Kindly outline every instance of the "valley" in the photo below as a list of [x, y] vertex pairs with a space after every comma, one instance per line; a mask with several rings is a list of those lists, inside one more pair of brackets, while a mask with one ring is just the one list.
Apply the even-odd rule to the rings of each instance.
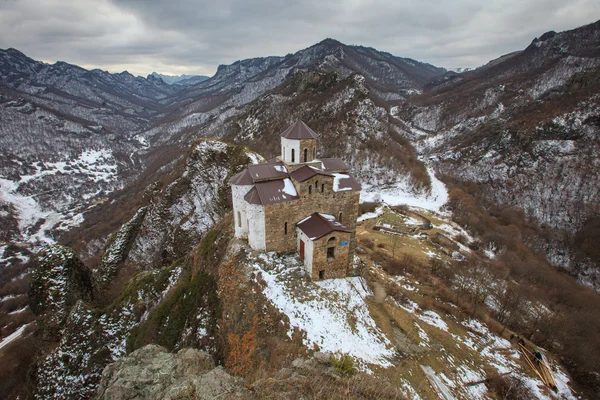
[[[347, 398], [482, 399], [511, 398], [566, 399], [593, 398], [600, 388], [598, 361], [588, 356], [599, 351], [600, 274], [598, 209], [600, 21], [570, 31], [543, 34], [524, 49], [460, 74], [418, 61], [328, 39], [292, 54], [243, 60], [220, 66], [212, 78], [168, 85], [157, 73], [146, 78], [86, 69], [66, 63], [43, 64], [14, 49], [0, 50], [0, 360], [0, 391], [11, 398], [92, 398], [107, 381], [102, 372], [107, 365], [126, 365], [132, 353], [156, 344], [170, 352], [199, 350], [213, 359], [201, 373], [217, 374], [243, 398], [295, 398], [290, 384], [308, 398]], [[247, 166], [279, 155], [279, 133], [296, 120], [303, 120], [320, 133], [318, 157], [344, 158], [362, 187], [356, 258], [349, 278], [311, 282], [305, 274], [296, 255], [256, 252], [234, 237], [229, 179]], [[520, 353], [519, 340], [551, 362], [557, 389], [549, 389]]]

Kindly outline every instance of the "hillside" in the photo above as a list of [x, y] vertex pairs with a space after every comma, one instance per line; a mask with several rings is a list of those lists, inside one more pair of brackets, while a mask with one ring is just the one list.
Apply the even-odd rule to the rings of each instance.
[[[573, 30], [559, 33], [549, 32], [536, 39], [525, 50], [502, 57], [476, 70], [453, 76], [445, 83], [429, 87], [424, 93], [393, 109], [393, 115], [405, 124], [401, 132], [438, 171], [464, 183], [476, 183], [470, 189], [488, 210], [494, 206], [523, 212], [526, 218], [532, 218], [539, 227], [536, 234], [530, 231], [532, 244], [543, 251], [553, 264], [576, 275], [582, 283], [598, 288], [600, 258], [586, 243], [597, 236], [595, 228], [598, 216], [599, 181], [598, 170], [598, 93], [600, 89], [598, 77], [600, 32], [599, 22]], [[468, 228], [482, 233], [482, 228], [471, 224]]]
[[[504, 398], [516, 392], [520, 398], [575, 398], [569, 386], [582, 398], [591, 398], [600, 390], [598, 354], [600, 257], [595, 245], [598, 241], [599, 63], [599, 22], [567, 32], [543, 34], [523, 50], [503, 56], [480, 68], [459, 74], [366, 47], [345, 45], [330, 38], [293, 54], [245, 60], [221, 66], [212, 78], [190, 85], [167, 85], [162, 79], [92, 71], [61, 62], [51, 65], [35, 62], [14, 49], [0, 51], [0, 360], [0, 392], [21, 398], [90, 398], [95, 394], [107, 365], [106, 383], [126, 369], [136, 350], [159, 344], [172, 353], [198, 349], [212, 357], [221, 378], [250, 397], [294, 398], [295, 390], [313, 399], [342, 394], [351, 398]], [[243, 167], [279, 155], [278, 134], [299, 118], [319, 133], [319, 157], [343, 157], [363, 186], [357, 257], [352, 278], [314, 283], [304, 276], [296, 256], [254, 253], [242, 242], [233, 240], [228, 179]], [[553, 366], [557, 393], [545, 386], [520, 352], [519, 338], [530, 351], [539, 351]], [[176, 356], [166, 352], [158, 357], [174, 363]]]

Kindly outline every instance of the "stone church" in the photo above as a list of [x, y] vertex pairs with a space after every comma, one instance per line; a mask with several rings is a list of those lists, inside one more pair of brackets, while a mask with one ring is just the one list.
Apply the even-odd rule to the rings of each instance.
[[302, 121], [298, 121], [281, 133], [281, 156], [262, 164], [251, 165], [230, 179], [231, 185], [236, 237], [247, 239], [250, 247], [256, 250], [286, 253], [297, 252], [304, 261], [305, 268], [313, 280], [345, 277], [352, 262], [355, 248], [355, 230], [361, 186], [349, 172], [349, 168], [340, 158], [316, 158], [318, 135]]

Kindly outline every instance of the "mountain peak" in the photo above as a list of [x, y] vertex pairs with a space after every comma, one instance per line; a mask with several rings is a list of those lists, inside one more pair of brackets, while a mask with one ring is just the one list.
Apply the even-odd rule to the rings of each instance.
[[327, 46], [345, 46], [343, 43], [335, 39], [331, 38], [327, 38], [323, 40], [315, 45], [316, 46], [326, 45]]

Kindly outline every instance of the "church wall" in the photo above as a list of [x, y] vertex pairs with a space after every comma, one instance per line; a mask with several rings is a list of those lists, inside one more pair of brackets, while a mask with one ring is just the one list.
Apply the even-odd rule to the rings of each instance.
[[261, 205], [249, 204], [247, 202], [246, 209], [249, 223], [248, 226], [248, 242], [251, 248], [258, 250], [266, 250], [265, 229], [265, 206]]
[[[322, 279], [342, 278], [347, 276], [350, 258], [350, 244], [351, 234], [346, 232], [333, 232], [318, 239], [313, 242], [313, 252], [312, 271], [311, 276], [312, 280], [321, 280], [320, 271], [324, 271]], [[334, 247], [334, 258], [329, 260], [327, 256], [327, 247]]]
[[300, 252], [300, 240], [303, 240], [305, 244], [304, 259], [304, 267], [308, 274], [312, 276], [313, 251], [313, 243], [307, 235], [299, 229], [295, 228], [297, 235], [297, 251]]
[[231, 185], [232, 191], [232, 197], [235, 227], [235, 238], [248, 238], [248, 220], [246, 206], [248, 204], [244, 199], [244, 197], [253, 186], [251, 185]]
[[304, 149], [308, 149], [307, 156], [307, 163], [317, 158], [316, 154], [317, 144], [317, 139], [303, 139], [298, 142], [300, 142], [299, 147], [301, 158], [296, 162], [304, 162]]
[[300, 158], [300, 140], [294, 140], [288, 139], [281, 137], [281, 143], [283, 160], [288, 163], [292, 163], [292, 148], [295, 152], [295, 158], [294, 163], [299, 163]]
[[[302, 183], [294, 181], [295, 186], [301, 199], [293, 201], [265, 205], [265, 224], [266, 240], [265, 244], [268, 251], [287, 252], [297, 252], [297, 242], [296, 223], [315, 212], [319, 212], [332, 215], [339, 219], [339, 213], [342, 212], [342, 223], [350, 229], [355, 229], [356, 221], [358, 215], [359, 191], [333, 192], [332, 187], [332, 177], [316, 176]], [[322, 182], [326, 182], [323, 178], [330, 180], [325, 185], [325, 193], [320, 192]], [[308, 186], [312, 186], [312, 194], [308, 195]], [[318, 191], [314, 191], [315, 184], [318, 180]], [[350, 247], [354, 249], [353, 238]], [[285, 225], [287, 221], [287, 235], [285, 231]], [[250, 219], [250, 225], [254, 224]]]

